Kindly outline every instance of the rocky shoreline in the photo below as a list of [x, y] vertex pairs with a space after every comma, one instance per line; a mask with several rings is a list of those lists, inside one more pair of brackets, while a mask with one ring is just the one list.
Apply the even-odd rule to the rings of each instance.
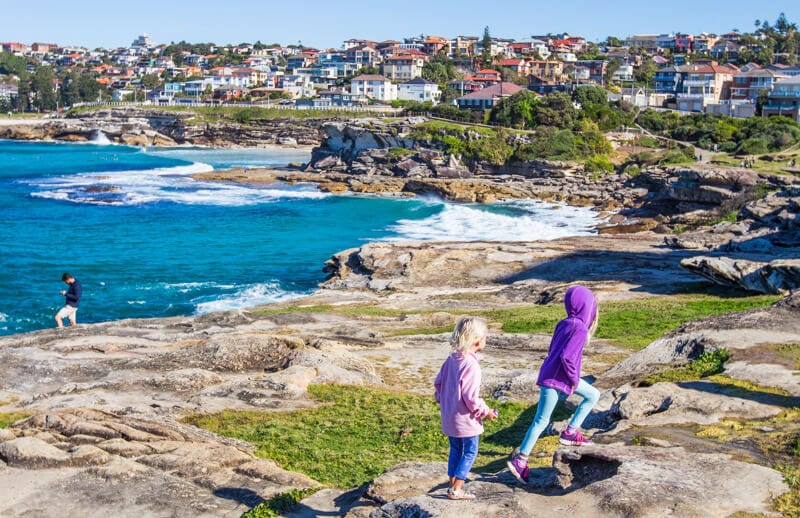
[[[615, 213], [611, 225], [596, 236], [526, 243], [375, 243], [335, 253], [325, 265], [329, 278], [313, 296], [267, 307], [190, 317], [118, 321], [0, 338], [0, 412], [31, 415], [0, 431], [0, 516], [63, 515], [233, 516], [269, 498], [291, 490], [320, 488], [320, 483], [255, 455], [253, 446], [179, 423], [187, 415], [233, 409], [273, 412], [315, 407], [307, 386], [322, 383], [373, 386], [430, 394], [432, 364], [447, 356], [447, 336], [417, 330], [452, 326], [457, 314], [560, 302], [568, 286], [582, 282], [596, 292], [602, 305], [709, 291], [702, 278], [756, 292], [779, 293], [785, 297], [771, 306], [697, 320], [670, 331], [636, 353], [599, 338], [587, 349], [584, 370], [597, 377], [604, 394], [585, 427], [596, 434], [597, 447], [557, 449], [551, 466], [534, 469], [529, 486], [519, 486], [507, 472], [473, 474], [468, 486], [481, 497], [473, 502], [452, 502], [442, 497], [446, 471], [441, 463], [402, 462], [361, 488], [323, 488], [301, 502], [291, 516], [562, 516], [566, 508], [585, 516], [723, 516], [774, 512], [773, 500], [789, 490], [779, 471], [747, 461], [738, 450], [713, 449], [692, 434], [664, 436], [675, 428], [714, 423], [731, 418], [750, 420], [774, 418], [800, 405], [796, 364], [781, 359], [778, 347], [800, 344], [800, 301], [797, 248], [800, 229], [800, 187], [793, 178], [706, 167], [651, 169], [635, 177], [619, 174], [596, 179], [574, 166], [532, 163], [525, 174], [468, 169], [435, 150], [409, 148], [383, 127], [350, 129], [333, 122], [310, 163], [301, 169], [212, 172], [198, 178], [254, 183], [312, 181], [329, 190], [411, 195], [431, 192], [452, 200], [485, 202], [516, 197], [585, 204]], [[484, 396], [533, 402], [538, 398], [534, 370], [547, 352], [549, 335], [508, 333], [493, 328], [484, 360]], [[642, 384], [644, 376], [680, 366], [720, 348], [732, 352], [724, 373], [731, 384], [712, 379]], [[702, 226], [732, 211], [737, 220]], [[388, 150], [397, 146], [412, 152], [390, 157]], [[786, 429], [763, 433], [798, 433], [789, 423]], [[635, 429], [637, 443], [624, 437]], [[697, 224], [691, 232], [671, 233]]]

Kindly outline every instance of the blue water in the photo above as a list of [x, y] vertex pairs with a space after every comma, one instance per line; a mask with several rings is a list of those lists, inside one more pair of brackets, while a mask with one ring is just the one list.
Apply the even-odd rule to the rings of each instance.
[[84, 295], [78, 315], [79, 322], [98, 322], [112, 319], [188, 315], [276, 301], [312, 292], [325, 277], [321, 269], [325, 260], [338, 251], [376, 240], [429, 239], [474, 240], [478, 239], [529, 240], [588, 233], [594, 217], [587, 209], [554, 209], [537, 202], [504, 203], [491, 206], [454, 205], [435, 200], [322, 195], [312, 185], [252, 187], [192, 180], [190, 173], [239, 166], [272, 166], [308, 160], [308, 153], [300, 150], [220, 150], [176, 148], [158, 150], [90, 144], [28, 143], [0, 141], [0, 328], [0, 334], [17, 333], [54, 326], [53, 315], [63, 304], [61, 274], [68, 271], [83, 283]]

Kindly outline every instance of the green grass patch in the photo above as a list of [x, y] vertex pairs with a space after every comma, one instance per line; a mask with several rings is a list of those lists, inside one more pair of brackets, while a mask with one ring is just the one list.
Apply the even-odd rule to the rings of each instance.
[[269, 518], [282, 516], [293, 508], [300, 501], [318, 490], [310, 487], [310, 489], [295, 489], [274, 496], [267, 501], [258, 505], [247, 512], [243, 514], [241, 518]]
[[2, 412], [0, 415], [0, 429], [9, 427], [14, 423], [20, 420], [25, 418], [30, 417], [30, 414], [19, 412]]
[[[601, 304], [597, 338], [613, 340], [617, 345], [639, 350], [667, 332], [689, 322], [707, 317], [767, 306], [779, 300], [779, 296], [752, 296], [726, 297], [715, 295], [676, 295], [606, 303]], [[529, 306], [494, 310], [478, 313], [492, 320], [502, 322], [504, 332], [515, 333], [552, 333], [557, 322], [565, 316], [562, 305], [548, 305], [546, 306]]]
[[721, 373], [724, 369], [724, 364], [730, 357], [729, 352], [725, 349], [718, 349], [712, 352], [705, 352], [698, 358], [685, 367], [673, 369], [654, 374], [641, 381], [641, 386], [649, 386], [659, 382], [673, 382], [699, 380], [699, 379]]
[[396, 147], [390, 147], [387, 153], [388, 158], [396, 160], [408, 157], [414, 155], [416, 152], [413, 150], [404, 148]]
[[[359, 486], [373, 479], [388, 468], [404, 461], [446, 461], [449, 448], [447, 438], [441, 434], [439, 408], [432, 396], [423, 396], [373, 388], [329, 385], [309, 386], [309, 394], [321, 403], [320, 407], [289, 412], [259, 412], [225, 411], [217, 414], [193, 416], [183, 421], [220, 434], [254, 443], [259, 456], [275, 460], [285, 469], [302, 472], [327, 485], [343, 488]], [[473, 469], [478, 472], [496, 472], [502, 469], [509, 453], [520, 443], [535, 414], [535, 405], [486, 401], [492, 406], [500, 409], [500, 418], [485, 424], [486, 432], [481, 438], [480, 453]], [[557, 448], [557, 437], [544, 437], [537, 445], [536, 450], [552, 452]], [[560, 405], [553, 419], [564, 419], [568, 414]], [[545, 465], [550, 463], [551, 458], [537, 459], [531, 458]]]
[[[686, 323], [707, 317], [767, 306], [779, 300], [779, 296], [766, 295], [716, 294], [682, 294], [647, 298], [629, 301], [607, 302], [600, 305], [600, 321], [596, 337], [613, 341], [617, 345], [636, 350], [641, 349], [664, 334]], [[562, 304], [521, 306], [489, 310], [462, 311], [449, 309], [439, 311], [455, 314], [467, 313], [486, 317], [490, 321], [501, 324], [505, 333], [546, 334], [552, 333], [558, 321], [565, 317], [565, 312]], [[354, 317], [372, 317], [403, 318], [407, 315], [433, 313], [433, 309], [424, 311], [388, 308], [359, 304], [342, 306], [325, 305], [313, 306], [304, 306], [257, 310], [255, 314], [266, 315], [286, 313], [331, 313]], [[396, 330], [390, 333], [395, 335], [436, 334], [453, 330], [439, 326]]]

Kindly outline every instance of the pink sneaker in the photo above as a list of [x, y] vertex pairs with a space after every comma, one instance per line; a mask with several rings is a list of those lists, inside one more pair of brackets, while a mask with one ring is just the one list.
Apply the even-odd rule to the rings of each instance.
[[514, 475], [517, 480], [523, 483], [527, 483], [529, 474], [529, 469], [527, 465], [527, 460], [518, 454], [512, 454], [512, 457], [507, 461], [507, 465], [512, 475]]
[[566, 430], [561, 433], [559, 437], [559, 442], [564, 445], [571, 446], [577, 446], [594, 445], [593, 441], [582, 436], [581, 431], [576, 429], [574, 433], [569, 434]]

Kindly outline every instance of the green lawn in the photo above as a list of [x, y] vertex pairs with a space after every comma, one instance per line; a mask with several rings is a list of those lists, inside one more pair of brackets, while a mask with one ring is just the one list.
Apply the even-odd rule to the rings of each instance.
[[[446, 461], [449, 447], [446, 437], [441, 432], [438, 406], [432, 396], [422, 396], [372, 388], [329, 385], [309, 386], [309, 394], [323, 405], [317, 408], [288, 412], [259, 412], [225, 411], [217, 414], [193, 416], [183, 421], [220, 434], [250, 442], [257, 446], [257, 455], [277, 461], [285, 469], [302, 472], [327, 485], [343, 488], [357, 487], [371, 480], [388, 468], [404, 461]], [[481, 438], [480, 453], [473, 470], [479, 472], [496, 472], [502, 470], [508, 455], [521, 441], [535, 414], [535, 405], [489, 402], [491, 406], [500, 408], [500, 416], [497, 421], [485, 423], [486, 432]], [[537, 444], [536, 451], [554, 452], [557, 446], [556, 436], [542, 438]], [[560, 406], [554, 418], [563, 419], [568, 415]], [[549, 464], [550, 458], [536, 459], [532, 457], [532, 463]]]
[[[603, 339], [612, 340], [615, 344], [635, 350], [641, 349], [665, 333], [675, 329], [686, 323], [707, 317], [767, 306], [781, 298], [769, 295], [748, 295], [740, 293], [716, 294], [685, 294], [644, 298], [630, 301], [608, 302], [600, 304], [600, 320], [596, 336]], [[558, 321], [566, 316], [561, 303], [546, 305], [518, 306], [490, 310], [472, 311], [441, 310], [455, 315], [466, 313], [483, 316], [493, 322], [501, 323], [504, 333], [552, 333]], [[323, 313], [334, 313], [354, 317], [402, 317], [408, 314], [421, 314], [434, 312], [393, 309], [364, 305], [334, 306], [314, 306], [259, 310], [257, 314], [275, 314], [296, 312]], [[398, 329], [387, 332], [392, 335], [435, 334], [450, 331], [448, 327], [431, 327]]]

